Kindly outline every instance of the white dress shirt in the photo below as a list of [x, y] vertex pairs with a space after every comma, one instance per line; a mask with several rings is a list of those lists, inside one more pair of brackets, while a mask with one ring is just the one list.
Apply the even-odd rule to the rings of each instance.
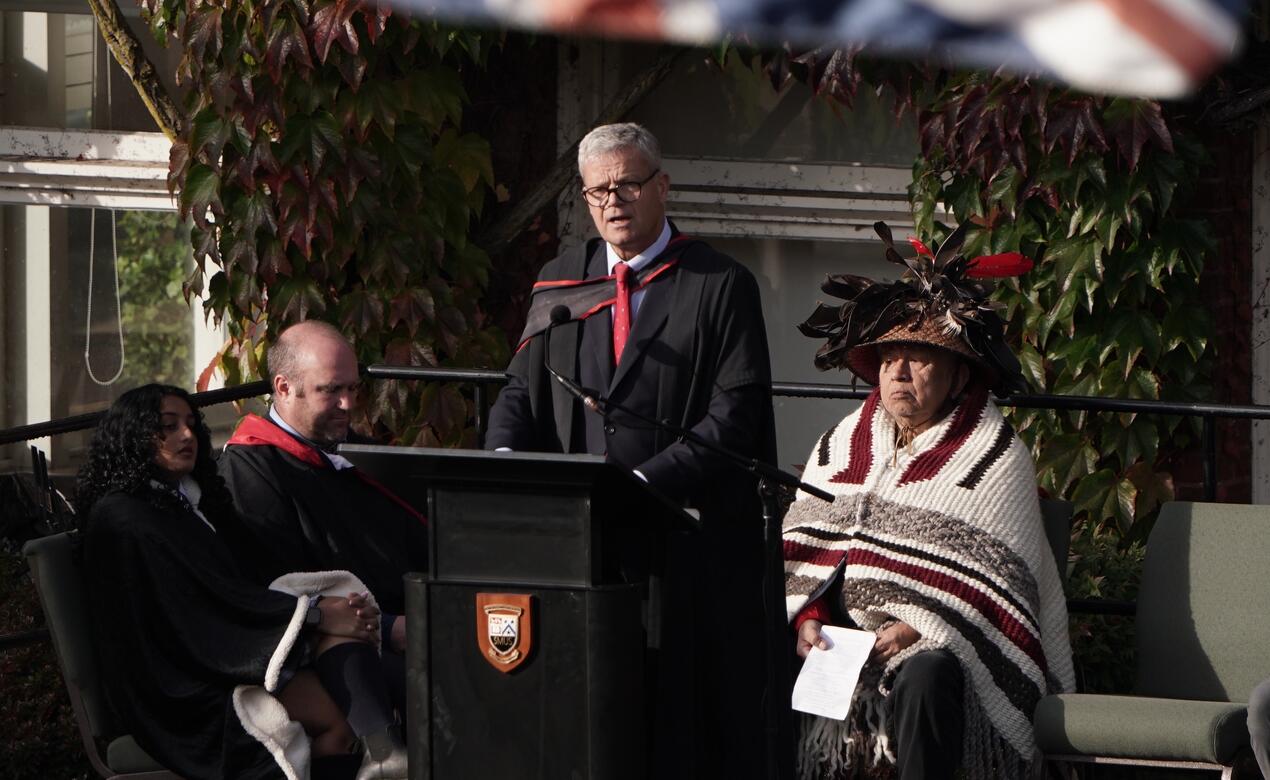
[[286, 431], [319, 450], [337, 471], [351, 468], [355, 465], [345, 458], [335, 453], [326, 452], [305, 437], [280, 417], [273, 406], [270, 406], [268, 414], [271, 420]]
[[[629, 260], [625, 261], [632, 271], [638, 273], [658, 256], [667, 246], [671, 237], [671, 229], [668, 221], [664, 220], [662, 230], [656, 241], [642, 252]], [[613, 246], [606, 243], [608, 273], [613, 275], [615, 266], [622, 261]], [[646, 290], [639, 290], [632, 295], [630, 309], [631, 324], [633, 329], [638, 308]]]

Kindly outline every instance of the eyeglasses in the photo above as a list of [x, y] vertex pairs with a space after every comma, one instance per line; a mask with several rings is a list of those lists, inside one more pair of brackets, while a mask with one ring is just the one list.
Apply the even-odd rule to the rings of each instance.
[[639, 199], [642, 192], [642, 186], [648, 182], [659, 173], [661, 169], [656, 169], [642, 181], [626, 181], [620, 182], [614, 187], [597, 186], [583, 189], [582, 193], [585, 200], [591, 205], [597, 207], [603, 207], [608, 200], [610, 194], [615, 194], [619, 202], [630, 203]]

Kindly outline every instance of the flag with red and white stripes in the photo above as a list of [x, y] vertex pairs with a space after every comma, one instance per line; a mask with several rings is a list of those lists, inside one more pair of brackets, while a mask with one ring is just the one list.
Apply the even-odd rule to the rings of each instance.
[[1249, 0], [390, 0], [397, 8], [428, 13], [449, 21], [704, 44], [739, 35], [760, 43], [790, 42], [808, 46], [828, 44], [925, 59], [933, 56], [955, 64], [1046, 76], [1091, 91], [1162, 98], [1178, 97], [1192, 90], [1237, 51]]

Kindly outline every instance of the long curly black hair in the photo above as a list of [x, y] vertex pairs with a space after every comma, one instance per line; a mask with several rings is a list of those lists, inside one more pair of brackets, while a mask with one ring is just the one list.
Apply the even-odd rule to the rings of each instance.
[[222, 478], [218, 475], [212, 454], [211, 437], [203, 416], [188, 393], [179, 387], [152, 383], [128, 391], [119, 397], [99, 421], [91, 443], [87, 461], [78, 473], [74, 503], [81, 523], [85, 522], [94, 504], [109, 493], [122, 492], [144, 497], [156, 505], [167, 506], [174, 499], [150, 486], [151, 479], [163, 479], [155, 460], [158, 436], [161, 430], [161, 404], [165, 397], [176, 397], [185, 401], [194, 412], [197, 457], [192, 476], [202, 491], [199, 509], [209, 516], [219, 517], [232, 510], [232, 500]]

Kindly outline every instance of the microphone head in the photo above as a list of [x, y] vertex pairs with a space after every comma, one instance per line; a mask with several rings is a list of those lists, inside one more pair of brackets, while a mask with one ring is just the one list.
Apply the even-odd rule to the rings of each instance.
[[550, 322], [554, 325], [558, 325], [566, 323], [572, 319], [569, 307], [561, 304], [552, 308], [549, 313]]

